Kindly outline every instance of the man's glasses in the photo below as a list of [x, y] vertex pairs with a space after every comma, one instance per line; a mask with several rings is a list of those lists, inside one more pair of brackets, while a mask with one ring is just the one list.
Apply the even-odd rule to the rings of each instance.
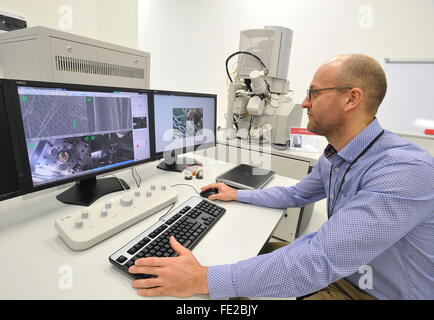
[[332, 87], [316, 89], [307, 89], [307, 95], [306, 97], [308, 101], [311, 101], [312, 97], [312, 93], [313, 94], [317, 92], [329, 90], [340, 90], [349, 89], [353, 89], [353, 87], [347, 86], [342, 86], [338, 87]]

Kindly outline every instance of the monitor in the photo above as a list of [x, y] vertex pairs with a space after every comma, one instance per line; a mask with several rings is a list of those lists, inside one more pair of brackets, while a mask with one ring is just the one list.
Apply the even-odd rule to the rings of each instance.
[[14, 127], [11, 116], [11, 110], [9, 102], [6, 101], [7, 95], [7, 85], [5, 80], [0, 80], [0, 147], [3, 155], [0, 158], [0, 173], [1, 177], [0, 190], [0, 200], [4, 200], [24, 194], [23, 193], [23, 189], [21, 181], [22, 174], [18, 155], [19, 153], [17, 149], [16, 136], [12, 130]]
[[178, 154], [194, 151], [198, 148], [206, 148], [215, 146], [216, 136], [216, 112], [217, 96], [213, 94], [194, 93], [190, 93], [170, 91], [154, 91], [153, 95], [155, 138], [155, 156], [164, 159], [157, 167], [164, 170], [175, 171], [182, 171], [188, 163], [196, 163], [185, 157], [183, 160], [177, 159]]
[[152, 110], [149, 106], [150, 92], [146, 90], [43, 82], [11, 80], [11, 96], [15, 106], [19, 141], [26, 174], [26, 188], [30, 191], [36, 191], [76, 180], [76, 185], [57, 196], [61, 202], [88, 206], [100, 197], [108, 193], [118, 191], [129, 186], [116, 178], [95, 179], [98, 175], [152, 160], [151, 153], [152, 130], [149, 119]]

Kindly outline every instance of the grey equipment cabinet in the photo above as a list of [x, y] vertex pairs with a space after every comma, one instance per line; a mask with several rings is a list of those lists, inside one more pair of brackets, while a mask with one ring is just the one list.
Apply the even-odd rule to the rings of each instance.
[[149, 89], [150, 57], [149, 53], [105, 42], [68, 33], [44, 27], [37, 26], [32, 28], [22, 29], [0, 34], [0, 77], [12, 79], [84, 84], [89, 85], [109, 86]]

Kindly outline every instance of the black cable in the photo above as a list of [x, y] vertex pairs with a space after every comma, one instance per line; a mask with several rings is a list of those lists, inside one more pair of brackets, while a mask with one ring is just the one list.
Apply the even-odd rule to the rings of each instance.
[[159, 219], [160, 221], [164, 219], [165, 216], [169, 214], [169, 213], [173, 208], [176, 203], [175, 201], [170, 207], [168, 211]]
[[194, 189], [196, 193], [198, 193], [200, 196], [200, 192], [197, 191], [196, 188], [195, 188], [192, 186], [188, 184], [175, 184], [170, 187], [172, 187], [181, 185], [186, 186], [188, 186]]
[[[131, 169], [131, 173], [134, 180], [138, 188], [140, 188], [141, 182], [141, 178], [137, 171], [133, 166]], [[135, 175], [135, 173], [138, 177], [138, 180]]]
[[233, 124], [236, 130], [238, 131], [238, 127], [237, 120], [238, 122], [237, 118], [235, 114], [233, 114]]
[[[177, 202], [173, 203], [169, 209], [159, 220], [162, 220], [165, 216], [169, 214], [169, 213], [172, 209], [176, 203]], [[192, 188], [199, 194], [200, 194], [193, 186], [186, 184], [175, 184], [170, 187], [172, 187], [181, 185], [188, 186]]]
[[268, 69], [260, 58], [254, 54], [250, 52], [244, 51], [237, 51], [229, 56], [226, 60], [225, 66], [226, 64], [226, 69], [227, 75], [231, 83], [232, 82], [233, 82], [228, 69], [228, 63], [230, 59], [236, 55], [243, 54], [249, 55], [254, 57], [255, 58], [260, 62], [263, 67], [265, 71], [265, 75], [269, 74], [268, 73]]
[[253, 120], [253, 116], [250, 116], [250, 120], [248, 132], [248, 141], [250, 144], [251, 140], [251, 135], [250, 133], [252, 125]]

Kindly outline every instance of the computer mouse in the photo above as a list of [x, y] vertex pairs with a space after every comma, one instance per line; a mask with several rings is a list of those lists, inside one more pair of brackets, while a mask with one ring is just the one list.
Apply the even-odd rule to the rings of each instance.
[[200, 196], [207, 199], [210, 195], [218, 194], [219, 193], [218, 189], [214, 188], [210, 188], [212, 189], [208, 189], [204, 191], [200, 192]]

